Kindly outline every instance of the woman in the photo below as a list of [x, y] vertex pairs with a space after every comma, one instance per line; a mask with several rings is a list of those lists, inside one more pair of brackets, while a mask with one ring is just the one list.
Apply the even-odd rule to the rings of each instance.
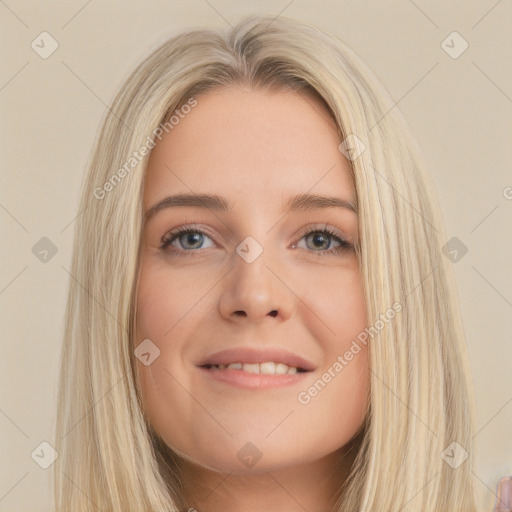
[[202, 29], [175, 36], [151, 54], [127, 79], [105, 119], [84, 186], [76, 232], [63, 353], [57, 426], [56, 502], [58, 510], [176, 510], [445, 511], [475, 511], [471, 471], [473, 414], [469, 370], [449, 262], [441, 251], [444, 240], [438, 206], [419, 153], [392, 101], [360, 59], [343, 43], [290, 19], [261, 17], [243, 20], [226, 35]]

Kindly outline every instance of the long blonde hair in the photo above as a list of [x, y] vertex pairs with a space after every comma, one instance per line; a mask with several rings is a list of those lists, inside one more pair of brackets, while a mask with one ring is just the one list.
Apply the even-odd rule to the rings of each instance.
[[[424, 169], [423, 159], [396, 107], [384, 89], [352, 50], [336, 38], [294, 20], [261, 16], [244, 19], [225, 34], [209, 30], [191, 30], [168, 40], [139, 65], [122, 86], [104, 120], [84, 183], [76, 226], [61, 364], [55, 443], [59, 455], [54, 472], [56, 510], [79, 512], [99, 509], [113, 511], [178, 511], [182, 506], [179, 476], [166, 449], [154, 438], [141, 406], [134, 363], [133, 340], [141, 232], [143, 217], [142, 194], [148, 154], [134, 153], [155, 138], [156, 131], [181, 107], [204, 92], [227, 85], [240, 84], [250, 87], [310, 91], [323, 99], [338, 127], [340, 140], [359, 140], [365, 149], [351, 164], [357, 195], [361, 247], [358, 255], [368, 318], [373, 319], [399, 301], [403, 311], [370, 342], [371, 392], [369, 412], [348, 481], [342, 483], [334, 511], [396, 512], [403, 509], [430, 512], [474, 511], [471, 469], [474, 415], [468, 363], [450, 263], [441, 250], [445, 240], [435, 194]], [[447, 449], [461, 456], [468, 452], [470, 457], [456, 468], [443, 453]]]

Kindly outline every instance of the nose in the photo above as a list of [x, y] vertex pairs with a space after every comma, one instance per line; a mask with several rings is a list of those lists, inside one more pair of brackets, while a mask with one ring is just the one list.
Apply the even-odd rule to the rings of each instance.
[[222, 283], [223, 287], [219, 299], [219, 310], [221, 315], [228, 320], [238, 322], [245, 322], [249, 321], [260, 322], [268, 317], [277, 318], [283, 321], [289, 318], [292, 313], [295, 296], [288, 284], [283, 268], [274, 259], [271, 263], [264, 252], [256, 260], [249, 263], [242, 258], [237, 253], [233, 254], [233, 267]]

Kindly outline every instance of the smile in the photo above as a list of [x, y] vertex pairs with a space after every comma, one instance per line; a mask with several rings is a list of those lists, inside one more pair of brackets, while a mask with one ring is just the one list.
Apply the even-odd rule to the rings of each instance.
[[206, 356], [196, 362], [197, 367], [210, 382], [215, 381], [241, 388], [252, 389], [274, 389], [299, 383], [317, 367], [313, 362], [283, 347], [259, 347], [245, 345], [222, 350]]
[[201, 372], [210, 382], [214, 381], [238, 388], [249, 389], [275, 389], [292, 386], [299, 384], [310, 371], [287, 365], [283, 363], [266, 362], [260, 363], [240, 363], [237, 362], [228, 364], [208, 365], [199, 366], [198, 368]]
[[294, 366], [290, 366], [283, 363], [268, 362], [258, 363], [248, 363], [234, 362], [236, 363], [212, 365], [205, 365], [206, 368], [214, 370], [238, 370], [253, 374], [278, 375], [295, 374], [299, 372], [305, 372], [306, 370]]

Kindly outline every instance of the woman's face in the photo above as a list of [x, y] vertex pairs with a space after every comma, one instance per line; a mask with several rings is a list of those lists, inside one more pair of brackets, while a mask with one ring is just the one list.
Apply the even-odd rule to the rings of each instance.
[[[364, 344], [350, 359], [344, 356], [357, 336], [367, 326], [357, 258], [353, 246], [358, 240], [357, 214], [349, 207], [356, 201], [349, 163], [338, 148], [340, 143], [334, 122], [317, 98], [292, 92], [272, 92], [229, 86], [197, 97], [197, 105], [185, 112], [152, 151], [145, 180], [144, 203], [145, 212], [160, 204], [145, 221], [137, 303], [137, 331], [134, 343], [144, 408], [154, 429], [173, 450], [198, 465], [223, 471], [244, 472], [271, 470], [319, 460], [339, 450], [355, 435], [365, 416], [369, 393], [368, 351]], [[334, 198], [340, 202], [312, 199], [310, 195]], [[215, 368], [208, 365], [233, 363], [232, 368]], [[192, 230], [187, 234], [176, 233], [182, 227]]]

